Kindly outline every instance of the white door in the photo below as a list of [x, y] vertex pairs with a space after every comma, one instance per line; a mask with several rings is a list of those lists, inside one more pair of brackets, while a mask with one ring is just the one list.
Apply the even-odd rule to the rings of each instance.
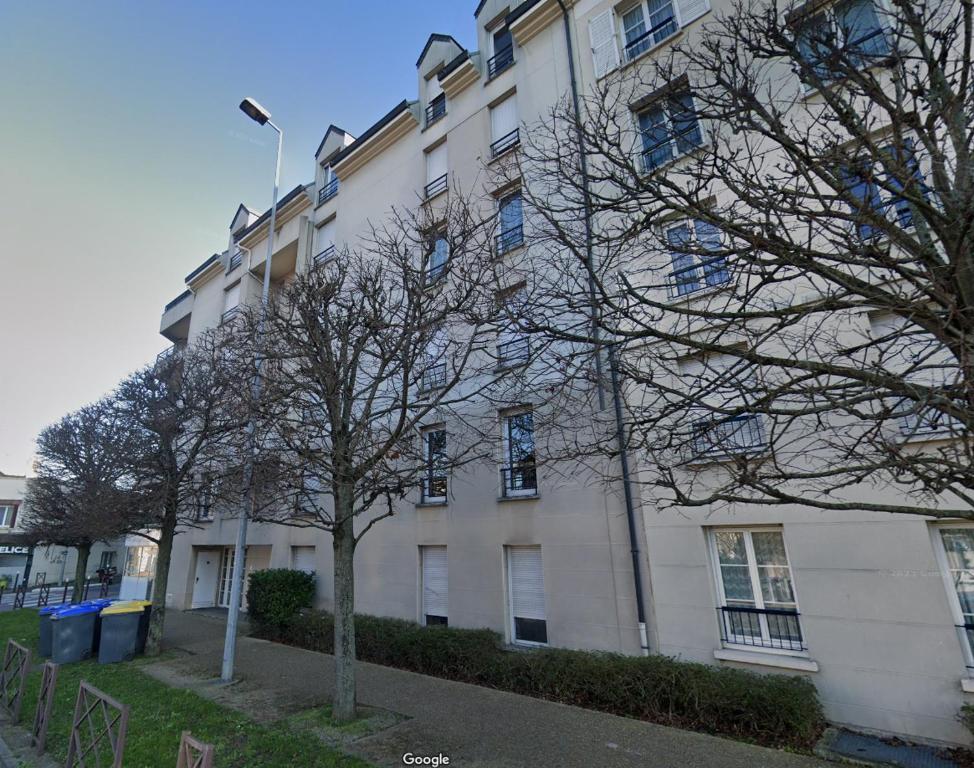
[[443, 546], [422, 546], [421, 550], [422, 568], [422, 602], [423, 624], [428, 625], [446, 625], [448, 621], [448, 567], [447, 548]]
[[203, 549], [198, 551], [197, 555], [194, 586], [191, 607], [196, 608], [213, 607], [216, 603], [216, 593], [221, 555], [219, 550], [211, 549]]

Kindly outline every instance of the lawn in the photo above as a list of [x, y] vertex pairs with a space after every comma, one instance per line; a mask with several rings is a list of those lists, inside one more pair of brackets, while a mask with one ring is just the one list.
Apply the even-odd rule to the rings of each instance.
[[[175, 765], [180, 733], [189, 729], [198, 739], [216, 745], [216, 766], [239, 768], [292, 768], [299, 765], [314, 768], [367, 768], [368, 764], [330, 748], [313, 735], [281, 723], [265, 726], [192, 692], [170, 687], [143, 673], [139, 668], [145, 661], [105, 665], [90, 661], [62, 666], [59, 671], [53, 716], [48, 733], [47, 752], [61, 762], [65, 759], [71, 722], [79, 681], [83, 679], [131, 708], [124, 758], [125, 768], [171, 768]], [[0, 613], [0, 643], [12, 638], [32, 649], [36, 662], [42, 661], [36, 656], [38, 635], [36, 610], [24, 610]], [[39, 668], [30, 674], [24, 700], [22, 726], [29, 728], [34, 716], [40, 680]]]

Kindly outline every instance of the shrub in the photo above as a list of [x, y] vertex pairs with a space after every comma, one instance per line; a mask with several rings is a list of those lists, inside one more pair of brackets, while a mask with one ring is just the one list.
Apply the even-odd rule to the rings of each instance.
[[[362, 660], [625, 716], [777, 746], [807, 748], [815, 742], [824, 727], [824, 719], [815, 688], [806, 678], [757, 673], [687, 662], [664, 656], [635, 657], [618, 654], [554, 649], [515, 651], [504, 649], [501, 637], [494, 631], [421, 626], [409, 621], [360, 615], [356, 617], [356, 656]], [[315, 611], [293, 615], [280, 636], [287, 642], [307, 649], [333, 653], [333, 617], [327, 613]]]
[[249, 617], [257, 634], [271, 638], [278, 637], [288, 621], [302, 610], [311, 607], [315, 594], [315, 583], [312, 575], [303, 571], [284, 569], [271, 569], [250, 573], [247, 595]]

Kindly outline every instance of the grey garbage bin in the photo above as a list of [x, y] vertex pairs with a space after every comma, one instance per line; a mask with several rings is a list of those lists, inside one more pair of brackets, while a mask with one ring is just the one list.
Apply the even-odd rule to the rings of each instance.
[[131, 660], [136, 655], [141, 621], [144, 611], [141, 605], [125, 603], [118, 603], [102, 610], [100, 617], [100, 640], [98, 658], [100, 664], [114, 663]]
[[39, 609], [39, 652], [42, 657], [50, 657], [52, 654], [52, 631], [50, 618], [53, 613], [64, 606], [50, 606]]
[[91, 656], [94, 643], [95, 620], [101, 607], [94, 605], [83, 605], [79, 604], [54, 613], [50, 616], [52, 637], [52, 660], [59, 664], [81, 661]]

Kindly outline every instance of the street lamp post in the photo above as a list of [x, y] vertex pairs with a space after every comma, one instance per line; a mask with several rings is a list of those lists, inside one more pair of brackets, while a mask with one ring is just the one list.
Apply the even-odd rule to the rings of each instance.
[[[246, 429], [248, 455], [244, 469], [243, 485], [244, 507], [240, 516], [234, 551], [230, 599], [222, 665], [221, 679], [228, 683], [233, 679], [235, 656], [236, 639], [243, 585], [244, 565], [248, 519], [255, 505], [255, 491], [253, 479], [256, 448], [254, 417], [252, 413]], [[271, 114], [254, 100], [248, 97], [238, 106], [245, 114], [260, 125], [269, 125], [277, 132], [278, 140], [273, 193], [270, 211], [267, 250], [264, 268], [260, 313], [256, 334], [256, 346], [255, 373], [252, 385], [252, 403], [259, 403], [262, 391], [262, 368], [263, 362], [260, 345], [266, 318], [269, 299], [274, 233], [275, 229], [283, 135], [282, 130], [270, 120]]]

